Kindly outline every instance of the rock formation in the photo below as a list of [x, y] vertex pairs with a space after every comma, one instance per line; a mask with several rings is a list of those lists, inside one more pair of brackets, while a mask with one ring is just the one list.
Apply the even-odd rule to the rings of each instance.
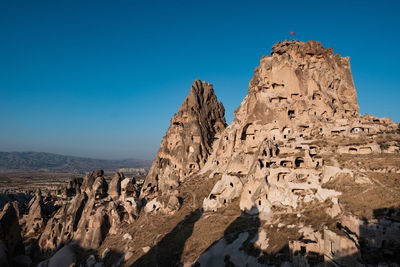
[[18, 219], [16, 211], [14, 207], [11, 203], [7, 203], [0, 214], [0, 262], [1, 266], [13, 266], [17, 264], [17, 256], [21, 257], [24, 253], [24, 247], [22, 241], [21, 234], [21, 230]]
[[[116, 266], [123, 263], [128, 266], [304, 266], [328, 264], [339, 266], [389, 265], [400, 261], [400, 186], [398, 182], [400, 178], [400, 126], [389, 119], [359, 114], [356, 93], [351, 74], [349, 58], [334, 54], [331, 48], [326, 49], [318, 42], [284, 41], [273, 46], [270, 56], [263, 56], [249, 84], [248, 93], [235, 113], [234, 121], [226, 128], [223, 105], [218, 101], [210, 84], [196, 80], [192, 86], [189, 94], [174, 117], [144, 182], [117, 172], [108, 184], [102, 170], [95, 171], [83, 178], [70, 181], [57, 203], [58, 209], [53, 216], [46, 207], [47, 198], [38, 193], [31, 201], [24, 217], [25, 232], [39, 235], [38, 248], [47, 259], [39, 266], [57, 266], [62, 262], [86, 266]], [[20, 244], [18, 220], [23, 212], [16, 213], [17, 203], [8, 203], [0, 215], [0, 263], [7, 263], [19, 253]], [[4, 227], [9, 223], [14, 226], [7, 232]]]
[[103, 170], [93, 172], [85, 177], [79, 190], [76, 190], [77, 194], [73, 197], [71, 201], [63, 205], [49, 221], [39, 239], [39, 245], [41, 252], [45, 255], [50, 255], [61, 246], [73, 240], [83, 248], [89, 248], [94, 249], [100, 246], [107, 234], [117, 234], [122, 218], [130, 222], [135, 221], [140, 206], [137, 197], [138, 192], [133, 192], [132, 195], [125, 192], [121, 197], [121, 181], [125, 176], [121, 173], [116, 173], [109, 186], [105, 180]]
[[[295, 210], [302, 201], [309, 202], [316, 199], [322, 202], [341, 193], [321, 188], [321, 180], [325, 169], [322, 153], [330, 148], [317, 145], [315, 141], [338, 135], [358, 136], [379, 131], [381, 126], [371, 124], [371, 118], [359, 116], [356, 94], [350, 69], [349, 58], [344, 58], [334, 54], [332, 49], [326, 49], [318, 42], [311, 41], [304, 43], [297, 41], [286, 41], [273, 46], [271, 56], [262, 58], [249, 84], [248, 94], [235, 112], [234, 122], [222, 132], [214, 146], [213, 152], [202, 172], [212, 170], [212, 176], [218, 173], [223, 173], [222, 180], [218, 182], [204, 203], [205, 210], [216, 210], [240, 195], [240, 209], [253, 213], [269, 213], [273, 207], [285, 208], [289, 211]], [[362, 150], [368, 153], [378, 150], [375, 144], [369, 144]], [[389, 121], [385, 131], [392, 131], [396, 124]], [[350, 148], [344, 147], [330, 152], [339, 152]]]
[[117, 172], [116, 172], [112, 180], [109, 185], [108, 191], [108, 195], [112, 197], [113, 199], [118, 198], [121, 194], [121, 181], [124, 180], [124, 176], [123, 173]]
[[[342, 162], [349, 155], [369, 156], [399, 153], [399, 125], [386, 118], [379, 118], [369, 115], [361, 116], [358, 112], [357, 98], [350, 67], [349, 58], [335, 54], [331, 48], [326, 49], [318, 42], [284, 41], [274, 45], [270, 56], [263, 56], [250, 82], [247, 95], [235, 113], [235, 118], [232, 124], [214, 131], [205, 131], [187, 132], [194, 126], [187, 121], [207, 121], [207, 117], [183, 116], [193, 101], [186, 100], [173, 119], [144, 184], [141, 195], [146, 201], [144, 212], [161, 211], [170, 216], [183, 204], [178, 199], [188, 179], [199, 180], [206, 184], [210, 180], [217, 179], [207, 197], [203, 199], [204, 218], [214, 218], [236, 204], [243, 213], [228, 227], [224, 237], [216, 241], [196, 259], [194, 266], [248, 265], [255, 266], [290, 264], [305, 266], [325, 261], [341, 265], [355, 265], [361, 262], [360, 244], [364, 237], [381, 240], [383, 245], [388, 239], [400, 249], [400, 238], [389, 238], [386, 233], [374, 230], [373, 234], [357, 232], [357, 229], [376, 229], [372, 222], [356, 223], [345, 227], [347, 210], [356, 209], [360, 202], [343, 205], [340, 201], [348, 199], [349, 192], [333, 182], [346, 177], [347, 188], [360, 185], [371, 186], [364, 191], [376, 190], [376, 184], [364, 174], [365, 170]], [[290, 253], [283, 260], [278, 257], [288, 252], [278, 251], [276, 255], [266, 252], [279, 244], [270, 244], [270, 239], [275, 238], [280, 228], [286, 228], [287, 234], [279, 237], [288, 239]], [[393, 235], [397, 235], [399, 223], [383, 221]], [[193, 99], [199, 88], [200, 82], [196, 81], [188, 98]], [[301, 223], [286, 225], [286, 217], [296, 218]], [[310, 215], [310, 210], [318, 206], [322, 210]], [[216, 117], [213, 112], [205, 112], [211, 118]], [[395, 203], [400, 204], [400, 199], [397, 195]], [[399, 168], [391, 171], [400, 173]], [[198, 164], [192, 164], [195, 157]], [[396, 249], [390, 248], [392, 255]]]
[[43, 232], [40, 237], [39, 242], [39, 247], [44, 255], [50, 254], [58, 249], [62, 244], [67, 243], [71, 240], [74, 233], [77, 229], [78, 224], [82, 216], [82, 213], [88, 198], [87, 197], [86, 193], [82, 193], [75, 196], [71, 201], [60, 208], [57, 212], [48, 222]]
[[28, 205], [29, 212], [25, 220], [25, 232], [28, 234], [34, 233], [44, 226], [45, 221], [43, 207], [44, 205], [41, 193], [39, 190], [32, 199]]
[[[225, 129], [226, 124], [224, 116], [225, 111], [223, 105], [218, 101], [211, 84], [197, 80], [193, 84], [189, 94], [178, 111], [171, 120], [171, 124], [161, 143], [160, 148], [155, 158], [142, 188], [141, 197], [143, 198], [155, 192], [163, 192], [172, 191], [178, 187], [180, 183], [184, 181], [185, 177], [197, 172], [203, 167], [212, 151], [212, 145], [216, 135]], [[148, 206], [153, 210], [158, 204], [153, 203]]]

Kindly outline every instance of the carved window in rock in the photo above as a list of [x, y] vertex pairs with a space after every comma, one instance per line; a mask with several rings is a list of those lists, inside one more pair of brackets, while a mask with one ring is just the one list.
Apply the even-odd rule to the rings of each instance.
[[330, 244], [330, 251], [331, 255], [335, 256], [334, 242], [330, 240], [329, 242]]
[[287, 98], [285, 97], [279, 97], [279, 103], [286, 103], [287, 102]]
[[270, 130], [270, 134], [272, 135], [272, 138], [274, 141], [281, 137], [281, 133], [279, 129], [278, 128], [274, 128]]
[[265, 166], [262, 160], [262, 159], [257, 160], [259, 161], [259, 165], [260, 169], [264, 168]]
[[340, 131], [334, 130], [332, 130], [331, 133], [332, 136], [338, 136], [340, 133]]
[[350, 132], [354, 134], [357, 134], [364, 131], [364, 128], [359, 127], [355, 127], [351, 129]]
[[262, 155], [263, 157], [267, 157], [268, 156], [267, 151], [266, 149], [263, 149]]
[[274, 161], [269, 161], [271, 162], [266, 161], [265, 166], [267, 168], [272, 167], [270, 166], [275, 166], [276, 164], [276, 162]]
[[295, 160], [295, 166], [298, 168], [304, 167], [304, 159], [301, 157], [297, 157]]
[[[242, 131], [241, 137], [241, 141], [242, 139], [243, 141], [247, 139], [248, 135], [250, 135], [249, 127], [253, 124], [249, 123], [247, 124], [246, 124]], [[254, 136], [254, 131], [252, 135]]]
[[312, 100], [321, 100], [322, 98], [321, 94], [317, 92], [314, 92], [312, 96]]
[[348, 150], [349, 153], [352, 154], [356, 154], [358, 151], [358, 149], [353, 147], [350, 147]]
[[281, 173], [283, 172], [279, 173], [278, 172], [277, 178], [277, 182], [283, 182], [285, 180], [287, 173]]
[[292, 162], [288, 160], [282, 160], [280, 164], [282, 167], [286, 167], [291, 168], [292, 166]]
[[270, 103], [274, 104], [279, 103], [279, 98], [271, 98], [270, 101]]

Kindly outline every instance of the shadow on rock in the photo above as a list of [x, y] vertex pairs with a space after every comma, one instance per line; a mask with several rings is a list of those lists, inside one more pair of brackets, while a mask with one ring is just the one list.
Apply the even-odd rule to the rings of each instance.
[[197, 209], [188, 215], [179, 223], [175, 226], [173, 230], [169, 233], [156, 245], [147, 253], [136, 261], [132, 266], [182, 266], [181, 258], [184, 247], [187, 240], [192, 235], [195, 223], [199, 220], [202, 214], [202, 209]]
[[260, 219], [258, 215], [252, 215], [242, 212], [242, 214], [233, 221], [226, 229], [222, 238], [215, 242], [201, 254], [194, 265], [195, 267], [204, 266], [210, 267], [217, 266], [265, 266], [266, 263], [273, 264], [277, 264], [281, 263], [280, 258], [288, 254], [288, 247], [286, 246], [280, 249], [279, 253], [272, 255], [267, 254], [264, 250], [268, 245], [268, 240], [266, 235], [260, 231]]

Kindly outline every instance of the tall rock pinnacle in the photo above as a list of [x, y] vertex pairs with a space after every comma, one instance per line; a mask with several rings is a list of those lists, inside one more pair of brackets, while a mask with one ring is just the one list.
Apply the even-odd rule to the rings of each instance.
[[159, 190], [163, 191], [173, 189], [177, 187], [184, 177], [188, 176], [196, 172], [202, 168], [211, 152], [214, 136], [225, 129], [226, 125], [224, 114], [225, 111], [223, 105], [218, 101], [211, 84], [201, 81], [197, 79], [192, 86], [189, 94], [178, 111], [171, 120], [171, 124], [161, 143], [160, 148], [154, 160], [144, 184], [142, 191], [142, 195], [146, 195]]

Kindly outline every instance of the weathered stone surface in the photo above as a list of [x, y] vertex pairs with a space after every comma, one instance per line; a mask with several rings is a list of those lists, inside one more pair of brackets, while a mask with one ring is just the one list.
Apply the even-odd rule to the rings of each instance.
[[92, 191], [92, 187], [94, 183], [98, 177], [103, 177], [104, 173], [104, 171], [102, 170], [98, 170], [91, 172], [88, 176], [87, 174], [83, 180], [81, 187], [81, 192], [85, 192], [88, 196], [90, 191]]
[[82, 217], [79, 221], [76, 232], [74, 235], [73, 239], [79, 243], [81, 247], [88, 249], [90, 248], [94, 249], [99, 247], [104, 239], [108, 233], [110, 226], [108, 215], [106, 211], [105, 207], [101, 206], [96, 209], [95, 204], [95, 198], [90, 198], [83, 211]]
[[[103, 171], [95, 171], [88, 175], [84, 178], [80, 189], [72, 200], [63, 204], [53, 217], [49, 221], [39, 239], [39, 248], [43, 255], [47, 256], [52, 254], [64, 244], [68, 243], [72, 240], [83, 248], [94, 249], [98, 248], [102, 243], [108, 234], [118, 234], [121, 224], [121, 220], [125, 219], [132, 224], [137, 218], [140, 208], [139, 198], [133, 197], [128, 197], [128, 195], [133, 195], [137, 196], [139, 189], [135, 187], [134, 193], [130, 191], [129, 186], [132, 182], [132, 179], [124, 179], [123, 173], [116, 173], [109, 187], [103, 175]], [[121, 191], [122, 186], [122, 194], [120, 197]]]
[[215, 95], [212, 85], [208, 83], [197, 80], [193, 83], [189, 94], [171, 121], [171, 125], [163, 139], [156, 157], [151, 167], [142, 189], [142, 198], [153, 192], [171, 190], [177, 187], [181, 183], [185, 177], [194, 173], [203, 167], [211, 151], [215, 135], [222, 131], [225, 127], [224, 108]]
[[121, 181], [124, 180], [124, 176], [123, 173], [119, 172], [115, 172], [114, 176], [109, 185], [108, 191], [108, 195], [112, 197], [113, 199], [118, 198], [121, 194]]
[[107, 182], [106, 181], [103, 176], [98, 176], [93, 184], [91, 194], [90, 196], [92, 196], [97, 199], [99, 198], [103, 198], [107, 196], [108, 186]]
[[[333, 49], [326, 49], [318, 42], [284, 41], [273, 46], [271, 55], [262, 57], [249, 84], [248, 93], [236, 111], [233, 123], [218, 135], [211, 154], [200, 173], [212, 172], [211, 176], [222, 173], [222, 179], [216, 183], [208, 198], [204, 199], [203, 206], [204, 210], [216, 210], [240, 195], [240, 205], [241, 209], [252, 214], [261, 213], [270, 213], [272, 207], [284, 208], [289, 211], [298, 208], [300, 202], [322, 201], [340, 195], [339, 192], [322, 188], [322, 184], [339, 175], [347, 174], [353, 177], [352, 171], [334, 166], [326, 166], [321, 156], [328, 149], [332, 149], [331, 153], [350, 153], [365, 154], [381, 152], [379, 145], [372, 143], [364, 145], [350, 146], [323, 147], [313, 142], [322, 140], [327, 137], [344, 136], [355, 137], [379, 131], [393, 131], [397, 125], [386, 119], [383, 127], [380, 120], [370, 115], [362, 117], [358, 112], [357, 97], [351, 74], [349, 59], [333, 53]], [[226, 182], [228, 175], [232, 181], [236, 180], [241, 182]]]
[[45, 219], [44, 216], [43, 207], [44, 205], [41, 193], [42, 192], [38, 191], [30, 202], [28, 206], [29, 210], [29, 212], [26, 218], [25, 219], [25, 232], [28, 234], [34, 233], [44, 226]]
[[17, 213], [11, 203], [7, 203], [0, 214], [0, 262], [6, 266], [11, 263], [13, 258], [18, 255], [24, 254], [24, 247], [22, 243], [21, 233], [21, 229], [18, 220]]
[[241, 181], [238, 177], [224, 174], [221, 180], [216, 183], [208, 198], [204, 199], [203, 204], [204, 210], [211, 210], [215, 211], [222, 206], [233, 199], [241, 195], [243, 185]]
[[75, 195], [80, 193], [80, 188], [83, 182], [83, 179], [81, 178], [74, 178], [69, 181], [67, 186], [66, 189], [66, 196], [68, 197], [75, 196]]
[[75, 231], [77, 231], [78, 224], [80, 220], [85, 206], [88, 198], [85, 193], [74, 196], [71, 202], [61, 207], [57, 212], [48, 222], [40, 238], [38, 243], [41, 250], [43, 254], [48, 255], [57, 250], [61, 245], [69, 242], [72, 238]]
[[128, 216], [128, 221], [131, 223], [133, 223], [136, 219], [139, 214], [140, 208], [141, 208], [140, 203], [138, 198], [130, 197], [123, 199], [122, 205], [124, 208]]

